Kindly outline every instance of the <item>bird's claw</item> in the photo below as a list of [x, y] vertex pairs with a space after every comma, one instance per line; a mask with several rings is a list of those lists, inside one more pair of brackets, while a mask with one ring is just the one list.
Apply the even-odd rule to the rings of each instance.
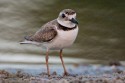
[[63, 76], [68, 76], [69, 74], [70, 73], [64, 72]]

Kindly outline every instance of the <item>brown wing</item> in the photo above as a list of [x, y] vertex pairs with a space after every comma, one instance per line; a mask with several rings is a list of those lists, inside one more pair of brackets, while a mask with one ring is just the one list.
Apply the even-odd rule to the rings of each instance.
[[43, 28], [42, 28], [38, 31], [32, 36], [25, 37], [26, 40], [40, 42], [48, 42], [55, 38], [57, 34], [57, 31], [55, 30], [55, 26], [48, 24], [49, 25], [44, 25]]

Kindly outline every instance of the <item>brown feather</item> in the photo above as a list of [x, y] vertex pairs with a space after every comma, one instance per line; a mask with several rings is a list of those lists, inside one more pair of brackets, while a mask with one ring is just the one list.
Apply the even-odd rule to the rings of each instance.
[[41, 28], [41, 29], [36, 32], [33, 36], [26, 37], [25, 39], [30, 41], [41, 42], [48, 42], [55, 38], [57, 34], [57, 30], [56, 32], [54, 24], [53, 25], [49, 23], [52, 23], [50, 22], [46, 24], [42, 27]]

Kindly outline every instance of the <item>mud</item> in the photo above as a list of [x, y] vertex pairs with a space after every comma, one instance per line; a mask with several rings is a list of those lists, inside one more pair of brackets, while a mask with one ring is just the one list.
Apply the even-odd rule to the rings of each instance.
[[0, 70], [0, 83], [125, 83], [125, 73], [123, 69], [123, 71], [119, 71], [118, 69], [115, 71], [114, 71], [111, 73], [104, 72], [103, 74], [90, 75], [88, 74], [84, 75], [72, 74], [67, 75], [69, 76], [58, 75], [57, 72], [53, 72], [50, 76], [49, 78], [47, 74], [48, 73], [43, 72], [37, 75], [33, 75], [29, 73], [24, 72], [19, 70], [15, 73], [9, 72], [6, 70]]

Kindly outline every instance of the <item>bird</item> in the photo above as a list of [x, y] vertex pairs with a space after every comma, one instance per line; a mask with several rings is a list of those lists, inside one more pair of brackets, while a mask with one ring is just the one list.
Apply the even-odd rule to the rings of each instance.
[[63, 55], [63, 49], [69, 47], [73, 44], [76, 39], [78, 32], [79, 28], [78, 27], [78, 21], [76, 19], [76, 14], [75, 10], [71, 9], [63, 9], [59, 14], [57, 18], [44, 24], [39, 30], [35, 33], [33, 34], [35, 35], [25, 36], [23, 41], [19, 43], [22, 44], [32, 44], [38, 46], [39, 46], [46, 49], [46, 55], [45, 59], [46, 63], [47, 71], [48, 76], [50, 76], [50, 71], [48, 62], [49, 58], [49, 51], [52, 50], [58, 50], [60, 51], [59, 54], [63, 68], [64, 72], [63, 76], [64, 75], [68, 75], [68, 73], [64, 64]]

